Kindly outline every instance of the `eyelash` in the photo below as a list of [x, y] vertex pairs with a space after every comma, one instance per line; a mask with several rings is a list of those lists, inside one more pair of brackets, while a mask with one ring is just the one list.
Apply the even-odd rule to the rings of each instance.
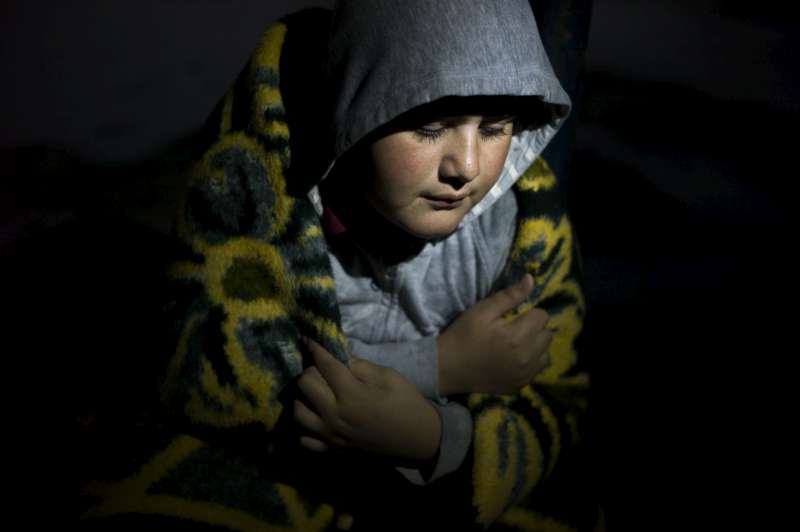
[[[449, 128], [445, 126], [434, 130], [432, 129], [420, 128], [414, 131], [415, 135], [421, 140], [432, 143], [439, 139], [446, 131]], [[495, 140], [500, 138], [509, 134], [505, 124], [501, 127], [485, 127], [481, 128], [482, 136], [486, 140]]]

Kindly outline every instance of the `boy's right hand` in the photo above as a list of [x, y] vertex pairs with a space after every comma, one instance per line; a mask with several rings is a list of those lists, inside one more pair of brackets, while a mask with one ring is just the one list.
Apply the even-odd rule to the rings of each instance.
[[510, 321], [503, 316], [525, 301], [533, 287], [533, 278], [527, 273], [519, 282], [478, 302], [458, 317], [437, 339], [440, 395], [445, 396], [457, 393], [513, 393], [530, 383], [535, 376], [548, 366], [549, 360], [547, 351], [551, 342], [553, 333], [545, 328], [549, 319], [548, 313], [535, 307]]

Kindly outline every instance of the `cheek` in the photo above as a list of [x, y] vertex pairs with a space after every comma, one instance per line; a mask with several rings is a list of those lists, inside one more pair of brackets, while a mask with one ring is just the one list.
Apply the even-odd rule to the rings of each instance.
[[491, 184], [494, 184], [502, 172], [510, 147], [510, 138], [506, 141], [498, 142], [496, 146], [492, 146], [488, 152], [485, 160], [486, 162], [486, 173], [490, 178]]
[[374, 193], [393, 204], [397, 200], [404, 200], [406, 195], [413, 195], [432, 172], [434, 157], [429, 154], [427, 150], [416, 142], [412, 143], [400, 138], [394, 138], [390, 136], [375, 142], [372, 151]]

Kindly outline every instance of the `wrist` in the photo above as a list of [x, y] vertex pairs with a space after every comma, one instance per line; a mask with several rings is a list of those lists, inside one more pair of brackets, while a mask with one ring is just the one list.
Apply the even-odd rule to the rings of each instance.
[[439, 454], [442, 435], [442, 420], [438, 410], [428, 401], [428, 408], [429, 414], [428, 416], [430, 429], [427, 432], [428, 436], [427, 447], [427, 452], [425, 453], [424, 460], [427, 463], [435, 462]]
[[420, 470], [433, 470], [438, 459], [442, 435], [442, 420], [438, 411], [429, 400], [425, 400], [426, 408], [418, 409], [419, 415], [413, 419], [413, 429], [405, 431], [407, 436], [400, 447], [395, 455], [396, 464], [400, 466]]

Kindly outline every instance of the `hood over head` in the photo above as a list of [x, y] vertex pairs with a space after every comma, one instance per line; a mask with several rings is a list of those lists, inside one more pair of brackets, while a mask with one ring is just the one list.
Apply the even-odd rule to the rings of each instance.
[[[528, 101], [532, 112], [545, 113], [544, 124], [515, 132], [503, 172], [494, 188], [461, 222], [478, 215], [508, 189], [541, 152], [569, 113], [570, 99], [556, 78], [540, 38], [534, 16], [527, 0], [498, 0], [487, 2], [466, 0], [338, 0], [334, 9], [328, 51], [326, 92], [331, 99], [328, 107], [331, 111], [328, 141], [333, 162], [370, 133], [410, 110], [448, 96], [521, 96], [521, 107], [509, 110], [524, 120]], [[316, 205], [320, 207], [316, 188], [311, 195]]]

